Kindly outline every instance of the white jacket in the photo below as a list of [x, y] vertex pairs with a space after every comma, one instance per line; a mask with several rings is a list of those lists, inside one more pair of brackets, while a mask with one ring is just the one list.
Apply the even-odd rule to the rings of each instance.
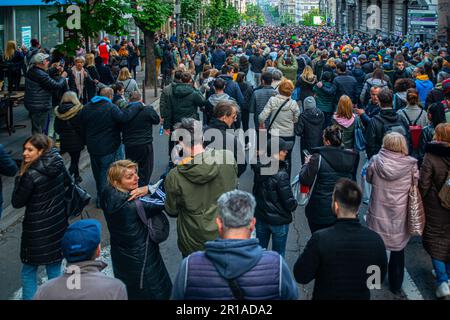
[[[300, 114], [300, 110], [298, 105], [296, 101], [282, 95], [278, 94], [278, 95], [271, 97], [260, 114], [259, 117], [259, 122], [264, 123], [269, 116], [271, 122], [280, 106], [288, 99], [289, 100], [283, 107], [276, 118], [271, 128], [270, 133], [271, 135], [278, 135], [282, 137], [289, 137], [294, 136], [294, 125], [298, 122], [298, 118]], [[280, 133], [275, 134], [274, 129], [278, 129]]]

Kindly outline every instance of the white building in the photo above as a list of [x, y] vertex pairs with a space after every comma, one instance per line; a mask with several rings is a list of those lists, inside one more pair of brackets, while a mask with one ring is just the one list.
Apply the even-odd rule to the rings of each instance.
[[296, 1], [298, 0], [280, 0], [279, 3], [279, 13], [281, 21], [282, 22], [293, 24], [295, 21], [296, 10], [295, 12], [296, 5]]

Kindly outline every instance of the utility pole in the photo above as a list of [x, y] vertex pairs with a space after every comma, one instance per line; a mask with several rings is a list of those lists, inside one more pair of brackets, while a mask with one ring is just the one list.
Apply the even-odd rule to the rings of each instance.
[[181, 7], [180, 0], [176, 0], [175, 6], [176, 24], [176, 33], [177, 43], [179, 47], [180, 45], [180, 31], [181, 25], [180, 21], [181, 11]]

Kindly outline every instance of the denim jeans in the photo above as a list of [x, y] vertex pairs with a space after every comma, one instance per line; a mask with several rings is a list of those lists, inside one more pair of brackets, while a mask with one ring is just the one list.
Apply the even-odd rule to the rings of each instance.
[[445, 263], [445, 262], [435, 259], [432, 258], [432, 262], [436, 275], [436, 282], [438, 286], [442, 283], [444, 282], [448, 282], [448, 281], [450, 277], [450, 262]]
[[123, 155], [121, 158], [121, 151], [119, 147], [116, 151], [110, 154], [102, 156], [90, 155], [91, 165], [94, 178], [96, 182], [97, 194], [97, 207], [99, 207], [101, 195], [102, 191], [106, 184], [107, 177], [107, 173], [110, 165], [116, 161], [123, 159]]
[[256, 226], [256, 236], [259, 240], [260, 245], [267, 250], [271, 234], [272, 236], [272, 250], [278, 252], [281, 256], [285, 256], [286, 245], [288, 234], [289, 228], [289, 224], [281, 225], [271, 225], [263, 222], [257, 219]]
[[42, 133], [47, 134], [49, 117], [50, 111], [45, 111], [47, 112], [31, 113], [29, 114], [30, 116], [32, 128], [32, 134]]
[[[32, 300], [37, 290], [37, 276], [38, 266], [23, 264], [22, 271], [22, 296], [23, 300]], [[46, 265], [46, 270], [48, 279], [50, 280], [57, 277], [61, 276], [61, 262], [57, 262], [57, 263]]]

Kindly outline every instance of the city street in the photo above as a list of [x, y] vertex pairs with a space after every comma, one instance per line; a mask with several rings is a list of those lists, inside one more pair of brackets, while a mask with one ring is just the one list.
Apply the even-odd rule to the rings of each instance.
[[[379, 300], [434, 300], [434, 280], [431, 272], [432, 268], [429, 256], [423, 249], [419, 238], [412, 238], [406, 249], [406, 257], [405, 264], [407, 268], [403, 285], [404, 294], [395, 297], [388, 289], [387, 278], [381, 290], [372, 290], [372, 299]], [[0, 233], [0, 276], [2, 289], [0, 293], [0, 299], [21, 299], [21, 294], [20, 290], [21, 286], [20, 277], [21, 263], [19, 258], [20, 246], [21, 223], [18, 221]], [[290, 227], [287, 246], [286, 259], [291, 270], [296, 260], [306, 244], [310, 236], [310, 232], [305, 217], [303, 208], [298, 208], [294, 215], [294, 221]], [[181, 255], [177, 247], [176, 220], [170, 217], [171, 230], [169, 239], [160, 246], [161, 252], [172, 280], [175, 278], [181, 259]], [[167, 155], [168, 137], [159, 135], [159, 126], [155, 126], [153, 131], [155, 154], [155, 167], [151, 181], [156, 181], [166, 168], [168, 159]], [[102, 245], [102, 259], [107, 262], [109, 258], [109, 238], [107, 226], [101, 210], [95, 209], [92, 203], [86, 209], [89, 217], [97, 219], [102, 223], [103, 238]], [[95, 195], [95, 184], [89, 164], [89, 158], [87, 152], [83, 151], [81, 162], [87, 165], [82, 172], [83, 181], [81, 184], [91, 195]], [[249, 166], [240, 179], [239, 189], [251, 192], [253, 183], [253, 174]], [[300, 300], [307, 300], [311, 298], [313, 286], [313, 282], [305, 286], [299, 285]], [[14, 179], [8, 178], [4, 180], [4, 189], [5, 201], [9, 201]], [[18, 156], [20, 148], [20, 141], [16, 141], [14, 155]], [[300, 154], [298, 137], [294, 150], [294, 154]], [[298, 155], [293, 165], [295, 173], [299, 168]], [[362, 220], [367, 207], [363, 204], [360, 214]], [[27, 128], [16, 131], [16, 135], [23, 135]], [[111, 264], [104, 272], [112, 276]], [[1, 132], [0, 139], [7, 136], [7, 133]], [[45, 277], [45, 271], [41, 268], [41, 276]], [[83, 218], [88, 217], [84, 213]], [[5, 203], [6, 208], [10, 205]], [[22, 122], [27, 123], [28, 119]], [[64, 156], [67, 162], [67, 155]]]

